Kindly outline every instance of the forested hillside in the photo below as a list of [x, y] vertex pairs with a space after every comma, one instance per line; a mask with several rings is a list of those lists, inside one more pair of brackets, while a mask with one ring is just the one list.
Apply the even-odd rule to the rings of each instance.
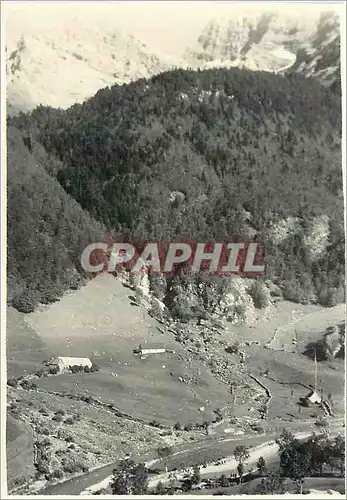
[[48, 172], [61, 168], [60, 162], [46, 154], [42, 146], [32, 143], [29, 150], [23, 141], [22, 132], [10, 126], [7, 132], [7, 179], [7, 236], [8, 250], [7, 255], [8, 301], [22, 312], [31, 312], [39, 302], [46, 303], [55, 301], [68, 289], [77, 288], [82, 282], [79, 263], [81, 252], [86, 244], [104, 237], [104, 231], [102, 224], [98, 223], [72, 199]]
[[[57, 157], [59, 161], [51, 172], [68, 194], [78, 202], [91, 216], [124, 236], [144, 240], [230, 240], [257, 238], [262, 244], [267, 264], [267, 278], [281, 286], [287, 298], [299, 301], [317, 301], [328, 306], [343, 300], [344, 250], [343, 202], [341, 159], [341, 90], [326, 89], [315, 81], [295, 75], [281, 76], [270, 73], [220, 69], [205, 71], [176, 70], [126, 85], [103, 89], [82, 105], [75, 105], [66, 111], [41, 106], [30, 114], [12, 118], [10, 122], [39, 140], [49, 154]], [[316, 237], [322, 220], [326, 221], [324, 243]], [[77, 224], [75, 213], [66, 215], [66, 222]], [[55, 205], [49, 208], [49, 216], [59, 219]], [[9, 217], [18, 209], [9, 203]], [[56, 181], [47, 177], [55, 188], [60, 189]], [[33, 181], [23, 179], [24, 185]]]

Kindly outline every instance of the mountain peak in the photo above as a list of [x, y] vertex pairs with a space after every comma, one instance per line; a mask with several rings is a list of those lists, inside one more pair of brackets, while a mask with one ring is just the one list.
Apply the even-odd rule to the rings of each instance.
[[8, 102], [17, 109], [30, 109], [39, 104], [65, 108], [88, 98], [107, 85], [122, 84], [169, 69], [170, 65], [162, 60], [148, 49], [145, 44], [137, 40], [134, 36], [115, 29], [109, 32], [101, 33], [97, 30], [80, 26], [78, 30], [74, 21], [62, 30], [56, 29], [50, 32], [44, 31], [39, 34], [27, 34], [18, 39], [13, 37], [8, 40], [7, 51]]
[[340, 24], [338, 15], [334, 12], [329, 11], [322, 13], [311, 36], [306, 44], [303, 44], [298, 52], [296, 63], [290, 71], [300, 73], [308, 77], [316, 77], [320, 79], [323, 84], [330, 85], [340, 80]]
[[233, 17], [228, 16], [211, 18], [196, 37], [196, 42], [187, 47], [182, 57], [165, 54], [159, 42], [151, 48], [142, 41], [138, 32], [128, 33], [109, 20], [103, 24], [84, 23], [82, 16], [69, 18], [65, 23], [47, 24], [36, 28], [13, 22], [7, 32], [7, 53], [8, 109], [11, 114], [19, 109], [26, 111], [40, 104], [65, 108], [81, 102], [95, 94], [99, 89], [110, 85], [127, 83], [142, 78], [147, 78], [175, 67], [199, 69], [218, 67], [235, 67], [279, 73], [291, 71], [318, 77], [325, 83], [331, 84], [338, 78], [340, 65], [339, 34], [339, 20], [336, 12], [325, 12], [315, 17], [304, 17], [269, 10], [265, 12], [253, 11], [235, 13]]

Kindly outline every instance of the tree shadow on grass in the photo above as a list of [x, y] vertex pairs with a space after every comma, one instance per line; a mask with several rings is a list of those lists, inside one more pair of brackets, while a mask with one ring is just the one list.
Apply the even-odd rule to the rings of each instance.
[[317, 362], [325, 361], [328, 359], [327, 358], [324, 345], [323, 340], [319, 340], [317, 341], [311, 342], [306, 345], [303, 354], [313, 360], [314, 360], [316, 356]]
[[[317, 341], [311, 342], [306, 345], [305, 350], [303, 354], [313, 360], [314, 360], [316, 356], [317, 362], [326, 361], [332, 359], [329, 356], [329, 347], [327, 344], [327, 337], [332, 333], [328, 328], [327, 331], [323, 334], [323, 338]], [[339, 325], [340, 333], [340, 348], [338, 352], [334, 356], [335, 358], [344, 359], [345, 357], [344, 332], [344, 324]]]

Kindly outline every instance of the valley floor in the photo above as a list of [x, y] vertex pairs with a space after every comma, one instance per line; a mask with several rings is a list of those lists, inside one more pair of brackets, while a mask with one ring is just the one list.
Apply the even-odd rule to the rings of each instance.
[[[33, 380], [37, 385], [37, 390], [9, 387], [8, 392], [9, 415], [8, 432], [8, 482], [10, 490], [19, 492], [18, 469], [22, 470], [27, 485], [36, 481], [32, 443], [49, 439], [45, 451], [52, 471], [60, 471], [50, 482], [71, 480], [43, 490], [47, 494], [78, 494], [109, 476], [116, 461], [128, 454], [146, 460], [157, 459], [156, 450], [161, 443], [173, 446], [174, 453], [170, 460], [170, 468], [183, 468], [203, 460], [209, 463], [230, 456], [237, 443], [247, 443], [256, 446], [275, 438], [283, 428], [313, 432], [315, 421], [323, 415], [320, 408], [298, 406], [299, 398], [305, 396], [313, 382], [313, 362], [304, 353], [307, 344], [320, 338], [325, 329], [344, 320], [344, 305], [329, 309], [279, 302], [264, 314], [261, 310], [256, 322], [249, 326], [228, 326], [217, 332], [204, 349], [193, 325], [186, 346], [177, 342], [172, 331], [149, 316], [141, 306], [133, 306], [129, 297], [132, 292], [111, 276], [105, 275], [95, 279], [82, 289], [66, 295], [61, 301], [27, 316], [9, 308], [7, 316], [7, 356], [9, 377], [23, 375], [29, 378], [42, 367], [42, 362], [52, 355], [89, 357], [100, 366], [100, 372], [57, 375]], [[341, 425], [340, 418], [344, 417], [344, 361], [335, 360], [319, 363], [319, 384], [325, 395], [330, 394], [333, 407], [332, 425]], [[143, 359], [134, 356], [133, 351], [139, 344], [170, 349], [175, 351]], [[225, 354], [225, 346], [238, 341], [242, 354]], [[210, 422], [209, 433], [194, 426], [205, 421]], [[54, 420], [58, 411], [64, 413], [61, 422]], [[216, 412], [222, 415], [222, 421], [211, 424], [216, 418]], [[183, 430], [171, 430], [177, 421]]]

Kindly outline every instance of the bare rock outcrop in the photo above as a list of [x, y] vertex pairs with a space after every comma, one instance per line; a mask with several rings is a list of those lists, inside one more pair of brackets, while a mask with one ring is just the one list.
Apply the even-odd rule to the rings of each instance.
[[333, 359], [339, 357], [344, 357], [345, 333], [345, 325], [343, 324], [341, 325], [337, 325], [328, 329], [323, 338], [323, 345], [322, 345], [326, 359]]

